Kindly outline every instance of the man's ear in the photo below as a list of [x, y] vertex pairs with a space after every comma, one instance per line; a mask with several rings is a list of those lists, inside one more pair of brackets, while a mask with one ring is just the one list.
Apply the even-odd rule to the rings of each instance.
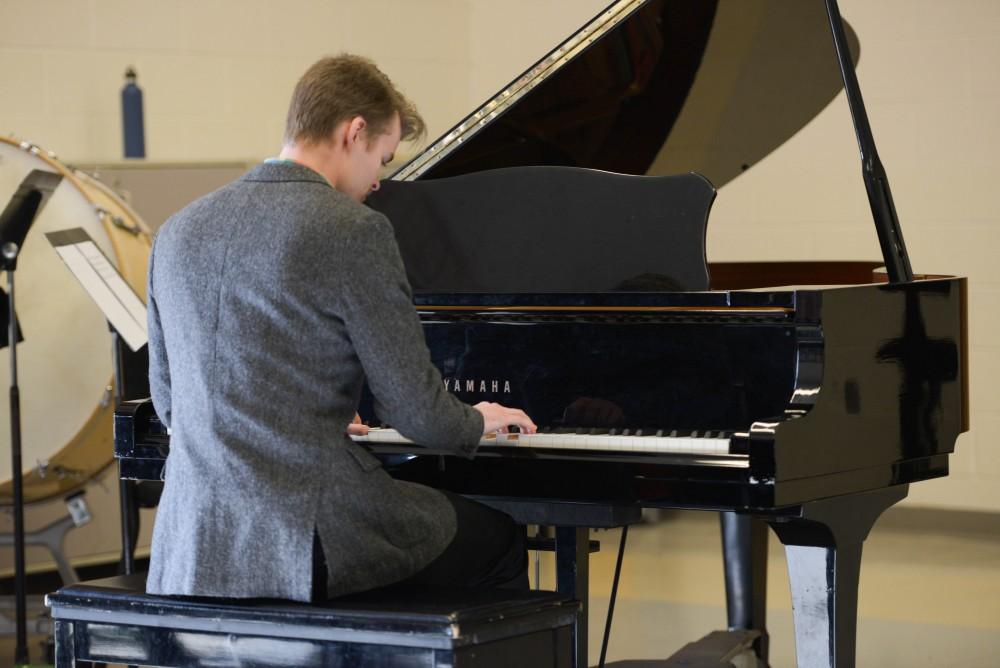
[[367, 124], [364, 118], [360, 116], [354, 116], [348, 123], [346, 138], [349, 144], [354, 144], [364, 140], [364, 131], [366, 130]]

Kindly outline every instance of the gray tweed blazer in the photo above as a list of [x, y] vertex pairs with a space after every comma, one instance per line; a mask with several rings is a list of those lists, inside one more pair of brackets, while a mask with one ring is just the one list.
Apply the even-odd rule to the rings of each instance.
[[235, 182], [195, 202], [172, 217], [157, 234], [150, 262], [148, 289], [151, 391], [158, 415], [173, 430], [164, 487], [155, 525], [147, 591], [159, 594], [310, 600], [313, 535], [317, 531], [328, 561], [330, 596], [386, 585], [414, 574], [442, 552], [455, 534], [455, 515], [445, 496], [430, 488], [391, 479], [375, 458], [345, 435], [366, 377], [382, 418], [408, 437], [471, 456], [483, 428], [481, 414], [448, 394], [429, 356], [391, 226], [385, 217], [342, 195], [312, 170], [289, 162], [265, 162]]

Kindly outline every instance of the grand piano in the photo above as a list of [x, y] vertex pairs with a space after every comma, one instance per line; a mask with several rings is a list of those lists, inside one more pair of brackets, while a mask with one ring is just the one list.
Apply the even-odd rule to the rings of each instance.
[[[962, 277], [913, 273], [853, 70], [857, 42], [842, 21], [835, 0], [795, 3], [792, 31], [833, 33], [823, 47], [841, 77], [815, 77], [805, 101], [790, 103], [782, 121], [744, 128], [753, 135], [737, 156], [712, 154], [693, 165], [706, 174], [685, 173], [669, 150], [678, 119], [705, 100], [697, 91], [713, 24], [728, 3], [703, 0], [618, 0], [395, 173], [368, 202], [393, 221], [432, 357], [449, 389], [465, 402], [495, 401], [524, 408], [540, 426], [539, 434], [492, 435], [471, 461], [444, 456], [430, 443], [413, 443], [380, 421], [370, 396], [362, 401], [361, 414], [375, 428], [366, 441], [394, 475], [470, 495], [521, 515], [521, 520], [556, 526], [560, 588], [585, 598], [586, 527], [631, 522], [641, 507], [688, 508], [722, 512], [730, 630], [753, 630], [757, 665], [767, 665], [764, 586], [768, 526], [785, 545], [792, 593], [798, 666], [854, 666], [858, 580], [864, 539], [881, 513], [906, 496], [909, 484], [946, 475], [957, 436], [967, 429], [966, 283]], [[862, 174], [881, 248], [880, 259], [836, 262], [707, 263], [704, 235], [717, 190], [782, 142], [842, 89], [847, 95], [862, 157]], [[129, 402], [116, 413], [116, 453], [124, 479], [157, 480], [170, 445], [148, 402]], [[576, 666], [587, 663], [585, 628], [578, 632]]]

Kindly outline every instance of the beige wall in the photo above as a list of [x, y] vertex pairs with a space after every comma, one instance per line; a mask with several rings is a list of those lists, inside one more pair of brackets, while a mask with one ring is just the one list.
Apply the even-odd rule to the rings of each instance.
[[279, 148], [286, 106], [296, 78], [319, 56], [347, 50], [372, 57], [417, 104], [428, 122], [430, 138], [436, 136], [603, 8], [606, 0], [546, 0], [499, 2], [480, 0], [223, 0], [158, 2], [151, 0], [0, 0], [0, 133], [12, 133], [50, 149], [69, 162], [100, 163], [122, 157], [119, 95], [126, 66], [135, 66], [144, 92], [147, 156], [150, 161], [251, 161], [274, 154]]
[[374, 56], [404, 89], [413, 92], [433, 127], [440, 127], [468, 103], [468, 5], [460, 0], [334, 0], [175, 0], [3, 0], [0, 4], [0, 127], [57, 151], [65, 160], [95, 162], [121, 157], [119, 94], [126, 66], [135, 65], [145, 97], [148, 159], [161, 161], [230, 160], [256, 159], [275, 153], [279, 147], [285, 109], [295, 80], [309, 64], [322, 55], [347, 50]]
[[[14, 133], [56, 151], [69, 162], [101, 163], [121, 156], [118, 98], [125, 66], [135, 65], [145, 94], [148, 156], [153, 161], [247, 161], [273, 154], [279, 145], [285, 105], [297, 75], [318, 56], [347, 49], [374, 57], [423, 110], [435, 137], [602, 8], [603, 0], [230, 0], [0, 0], [0, 133]], [[1000, 263], [993, 258], [1000, 243], [1000, 201], [993, 193], [999, 147], [1000, 84], [994, 72], [1000, 61], [1000, 4], [994, 0], [841, 0], [843, 13], [858, 35], [863, 50], [858, 71], [882, 158], [889, 172], [915, 270], [967, 274], [971, 280], [972, 431], [960, 439], [950, 478], [913, 486], [910, 503], [1000, 511], [1000, 449], [992, 442], [1000, 429], [1000, 394], [993, 382], [1000, 374]], [[721, 190], [708, 234], [711, 260], [878, 258], [878, 249], [859, 174], [857, 151], [842, 95], [786, 144]], [[93, 500], [108, 498], [104, 521], [114, 522], [113, 495], [100, 491]]]

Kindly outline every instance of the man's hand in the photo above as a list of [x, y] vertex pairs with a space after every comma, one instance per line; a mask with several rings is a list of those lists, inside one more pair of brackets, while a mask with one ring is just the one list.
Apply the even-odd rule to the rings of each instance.
[[480, 402], [473, 407], [483, 415], [484, 425], [484, 435], [494, 432], [506, 433], [510, 426], [518, 426], [521, 433], [531, 434], [536, 432], [536, 426], [530, 418], [520, 409], [509, 408], [493, 402]]
[[352, 423], [347, 426], [347, 435], [354, 435], [363, 436], [369, 434], [369, 429], [368, 425], [363, 424], [361, 420], [360, 415], [356, 413]]

